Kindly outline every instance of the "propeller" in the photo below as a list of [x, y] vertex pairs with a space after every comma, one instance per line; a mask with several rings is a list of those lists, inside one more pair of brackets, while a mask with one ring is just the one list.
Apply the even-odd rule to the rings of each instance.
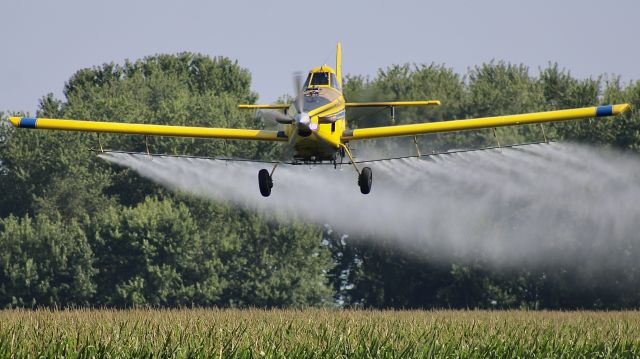
[[293, 105], [297, 112], [295, 116], [288, 115], [276, 110], [262, 109], [257, 111], [257, 117], [266, 122], [276, 122], [280, 124], [291, 125], [292, 129], [288, 144], [283, 154], [284, 157], [292, 157], [295, 144], [301, 130], [306, 131], [317, 130], [317, 124], [312, 123], [309, 115], [304, 110], [303, 73], [299, 72], [295, 72], [293, 75], [293, 82], [295, 99]]
[[308, 130], [317, 130], [317, 124], [313, 124], [308, 113], [304, 111], [304, 94], [302, 89], [302, 85], [303, 81], [301, 72], [295, 72], [294, 75], [294, 89], [296, 96], [296, 100], [294, 104], [298, 113], [294, 118], [296, 126], [304, 126]]
[[291, 124], [295, 120], [294, 117], [285, 114], [279, 111], [275, 110], [266, 109], [262, 109], [257, 111], [257, 117], [261, 119], [266, 122], [266, 121], [271, 122], [276, 122], [280, 124]]
[[[305, 120], [304, 116], [290, 116], [279, 111], [267, 109], [262, 109], [257, 111], [257, 117], [266, 122], [276, 122], [282, 124], [292, 124], [296, 122], [301, 118]], [[293, 76], [295, 101], [294, 102], [294, 106], [299, 115], [303, 113], [304, 94], [302, 92], [302, 74], [299, 72], [295, 72]]]

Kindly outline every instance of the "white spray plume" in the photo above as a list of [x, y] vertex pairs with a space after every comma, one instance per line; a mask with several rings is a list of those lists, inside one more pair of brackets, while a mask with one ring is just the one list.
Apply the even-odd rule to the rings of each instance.
[[640, 223], [640, 159], [621, 153], [579, 145], [553, 143], [501, 149], [376, 162], [369, 165], [373, 170], [373, 186], [370, 195], [361, 195], [357, 185], [357, 177], [352, 167], [346, 164], [336, 170], [331, 166], [301, 166], [281, 165], [276, 169], [271, 197], [263, 198], [258, 191], [257, 171], [271, 166], [245, 162], [230, 162], [208, 159], [165, 157], [105, 152], [101, 157], [114, 163], [131, 168], [141, 175], [169, 188], [216, 200], [228, 201], [253, 210], [292, 215], [321, 225], [328, 224], [337, 230], [364, 238], [391, 240], [394, 245], [413, 251], [424, 249], [444, 259], [455, 257], [470, 260], [481, 258], [497, 265], [517, 265], [522, 262], [567, 261], [594, 261], [601, 266], [618, 267], [637, 260]]

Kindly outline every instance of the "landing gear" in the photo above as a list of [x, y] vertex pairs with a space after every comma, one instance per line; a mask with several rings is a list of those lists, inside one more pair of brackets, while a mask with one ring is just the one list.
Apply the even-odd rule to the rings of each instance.
[[259, 186], [262, 196], [267, 197], [270, 195], [273, 184], [272, 178], [268, 170], [264, 169], [261, 169], [258, 174]]
[[364, 167], [360, 173], [358, 179], [358, 184], [360, 188], [362, 194], [366, 194], [370, 193], [372, 184], [372, 170], [368, 167]]
[[[358, 185], [362, 194], [369, 194], [372, 187], [372, 171], [370, 167], [365, 167], [360, 170], [354, 160], [348, 147], [343, 144], [340, 144], [340, 152], [338, 153], [342, 158], [344, 153], [349, 157], [350, 161], [358, 175]], [[276, 169], [281, 162], [277, 162], [270, 173], [267, 169], [261, 169], [258, 173], [258, 177], [260, 193], [265, 197], [269, 197], [271, 193], [271, 189], [273, 188], [273, 175]], [[333, 157], [334, 167], [337, 166], [337, 159]]]
[[354, 168], [358, 174], [358, 184], [360, 188], [362, 194], [366, 194], [370, 193], [372, 184], [372, 171], [370, 167], [365, 167], [360, 171], [357, 166], [350, 151], [348, 147], [343, 144], [340, 144], [341, 156], [344, 152], [348, 156]]

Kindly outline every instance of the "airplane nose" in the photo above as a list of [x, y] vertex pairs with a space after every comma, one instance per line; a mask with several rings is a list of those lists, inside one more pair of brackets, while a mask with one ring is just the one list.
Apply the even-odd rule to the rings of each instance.
[[308, 127], [311, 122], [311, 120], [308, 114], [306, 113], [300, 113], [302, 114], [297, 114], [295, 117], [297, 123], [300, 124], [304, 125]]
[[314, 131], [318, 129], [318, 124], [311, 121], [310, 116], [306, 113], [302, 113], [295, 116], [296, 123], [298, 128], [298, 134], [304, 137], [311, 135], [310, 134]]

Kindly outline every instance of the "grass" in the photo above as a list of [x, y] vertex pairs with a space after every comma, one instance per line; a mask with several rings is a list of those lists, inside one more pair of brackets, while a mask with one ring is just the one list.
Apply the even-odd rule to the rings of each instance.
[[552, 357], [557, 358], [640, 357], [640, 312], [542, 312], [520, 311], [376, 311], [304, 310], [256, 310], [185, 309], [181, 310], [85, 310], [37, 311], [15, 310], [0, 311], [0, 357], [16, 357], [121, 358], [125, 357], [300, 358], [397, 358], [434, 357], [468, 358], [489, 357]]

